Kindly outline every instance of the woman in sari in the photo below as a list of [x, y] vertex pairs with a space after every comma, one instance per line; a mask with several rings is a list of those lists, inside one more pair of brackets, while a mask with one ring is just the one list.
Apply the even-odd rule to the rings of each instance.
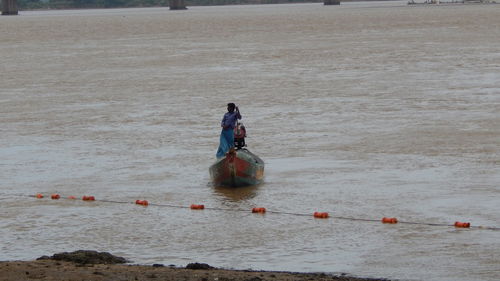
[[228, 103], [227, 108], [228, 112], [224, 114], [221, 124], [222, 129], [220, 137], [220, 144], [216, 154], [216, 158], [221, 158], [225, 156], [228, 151], [234, 146], [234, 133], [233, 131], [236, 125], [237, 119], [241, 119], [241, 115], [237, 106], [233, 103]]

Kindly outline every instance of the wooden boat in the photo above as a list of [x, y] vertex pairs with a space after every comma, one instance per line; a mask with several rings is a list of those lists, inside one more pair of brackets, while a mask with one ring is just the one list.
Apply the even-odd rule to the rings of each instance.
[[225, 186], [236, 187], [260, 184], [263, 180], [264, 174], [264, 162], [256, 155], [245, 148], [234, 149], [233, 147], [223, 158], [217, 160], [209, 169], [210, 174], [213, 181], [216, 186]]

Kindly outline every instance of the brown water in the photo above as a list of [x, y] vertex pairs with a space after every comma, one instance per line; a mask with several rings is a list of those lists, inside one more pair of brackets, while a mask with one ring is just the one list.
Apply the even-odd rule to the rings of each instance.
[[[329, 215], [378, 220], [386, 215], [403, 221], [446, 224], [468, 220], [474, 225], [500, 227], [500, 5], [407, 6], [405, 2], [374, 2], [324, 6], [320, 4], [191, 7], [186, 11], [171, 11], [162, 8], [67, 11], [23, 12], [18, 17], [0, 17], [0, 238], [0, 260], [31, 259], [47, 254], [78, 249], [105, 250], [143, 264], [158, 263], [182, 265], [195, 261], [228, 268], [344, 272], [360, 276], [397, 278], [407, 280], [500, 280], [500, 231], [411, 224], [384, 225], [380, 223], [339, 219], [320, 220], [305, 216], [269, 213], [264, 216], [249, 213], [251, 207], [262, 206], [268, 210], [304, 214], [327, 210]], [[239, 104], [247, 129], [249, 149], [266, 161], [266, 182], [260, 186], [234, 190], [215, 188], [209, 184], [208, 167], [213, 161], [218, 143], [219, 123], [228, 101]], [[162, 205], [188, 206], [195, 203], [220, 210], [193, 211], [183, 208], [64, 200], [36, 199], [26, 196], [36, 194], [93, 195], [98, 199], [131, 202], [141, 198]]]

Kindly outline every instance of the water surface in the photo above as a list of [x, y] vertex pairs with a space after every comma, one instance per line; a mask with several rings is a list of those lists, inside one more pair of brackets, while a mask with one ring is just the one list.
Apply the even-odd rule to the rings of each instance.
[[[468, 220], [474, 225], [500, 227], [500, 86], [500, 5], [476, 5], [407, 6], [405, 2], [369, 2], [326, 6], [314, 4], [191, 7], [186, 11], [170, 11], [165, 8], [23, 12], [18, 17], [0, 17], [1, 86], [0, 91], [0, 260], [28, 260], [56, 252], [83, 249], [105, 250], [142, 264], [160, 263], [182, 265], [197, 261], [215, 266], [240, 269], [343, 272], [361, 276], [395, 278], [405, 280], [498, 280], [500, 276], [500, 231], [411, 224], [384, 225], [380, 223], [337, 219], [320, 220], [311, 218], [314, 211], [325, 211], [334, 216], [378, 220], [386, 215], [402, 221], [445, 224]], [[249, 148], [266, 162], [266, 182], [260, 186], [233, 190], [210, 186], [208, 171], [218, 145], [219, 123], [228, 101], [239, 104], [247, 130]], [[36, 199], [28, 196], [38, 193], [81, 196], [94, 195], [97, 199], [130, 202], [144, 198], [151, 203], [186, 207], [193, 203], [212, 208], [201, 211], [165, 206], [140, 206], [98, 201]], [[250, 209], [257, 206], [280, 212], [312, 215], [303, 216], [269, 213], [263, 216], [250, 213]]]

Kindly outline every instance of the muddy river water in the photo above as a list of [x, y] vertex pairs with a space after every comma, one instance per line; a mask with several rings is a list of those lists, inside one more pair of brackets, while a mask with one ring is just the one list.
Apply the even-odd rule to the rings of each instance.
[[[309, 4], [191, 7], [185, 11], [170, 11], [166, 8], [20, 12], [20, 16], [0, 17], [0, 260], [28, 260], [56, 252], [86, 249], [108, 251], [142, 264], [162, 263], [183, 266], [193, 261], [225, 268], [347, 273], [358, 276], [395, 278], [403, 280], [500, 280], [500, 230], [478, 228], [460, 229], [448, 226], [456, 221], [470, 222], [473, 226], [500, 227], [500, 5], [408, 5], [404, 2], [360, 2], [331, 6]], [[219, 123], [228, 101], [239, 105], [248, 134], [247, 147], [266, 161], [265, 182], [259, 186], [232, 190], [211, 186], [207, 167], [214, 161], [220, 130]], [[35, 194], [70, 196], [94, 195], [98, 201], [35, 199]], [[397, 217], [400, 221], [420, 223], [387, 225], [378, 221], [383, 217]], [[313, 219], [314, 211], [330, 212], [331, 219]], [[251, 214], [251, 207], [265, 207], [269, 212], [264, 215]], [[153, 204], [145, 208], [131, 203], [142, 198]], [[205, 204], [206, 210], [189, 210], [189, 204]]]

